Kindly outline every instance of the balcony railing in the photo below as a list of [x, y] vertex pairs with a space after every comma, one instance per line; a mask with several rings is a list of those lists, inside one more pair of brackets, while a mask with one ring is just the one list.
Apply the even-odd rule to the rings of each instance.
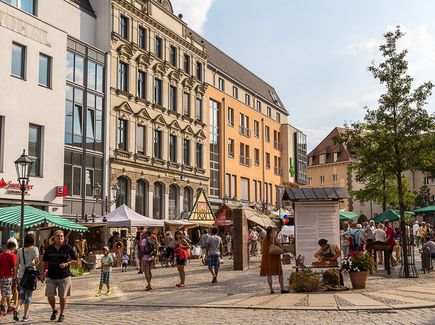
[[278, 142], [279, 141], [274, 141], [274, 148], [280, 151], [282, 151], [282, 143]]
[[245, 136], [249, 138], [250, 136], [251, 138], [251, 133], [250, 129], [245, 127], [246, 126], [240, 126], [239, 129], [240, 134]]
[[240, 164], [244, 166], [250, 167], [251, 165], [251, 159], [249, 157], [241, 156], [240, 157]]

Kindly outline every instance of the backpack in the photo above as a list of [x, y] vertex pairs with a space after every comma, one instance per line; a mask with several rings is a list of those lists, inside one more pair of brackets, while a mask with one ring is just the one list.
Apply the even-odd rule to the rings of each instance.
[[143, 250], [144, 255], [148, 255], [151, 256], [157, 255], [157, 251], [155, 242], [152, 239], [148, 237], [147, 240], [147, 244], [148, 245], [144, 246], [144, 252]]

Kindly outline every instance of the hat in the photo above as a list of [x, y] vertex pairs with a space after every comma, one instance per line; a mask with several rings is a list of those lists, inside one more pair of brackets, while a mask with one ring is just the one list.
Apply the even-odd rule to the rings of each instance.
[[110, 252], [110, 250], [108, 246], [104, 246], [103, 249], [103, 250], [107, 250], [105, 251]]
[[171, 231], [166, 231], [165, 235], [166, 234], [167, 235], [171, 235], [172, 234]]

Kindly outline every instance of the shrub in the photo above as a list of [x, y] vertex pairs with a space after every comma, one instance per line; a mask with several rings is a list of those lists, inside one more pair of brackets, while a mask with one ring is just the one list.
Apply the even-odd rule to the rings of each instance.
[[348, 257], [344, 258], [341, 263], [341, 271], [348, 273], [366, 271], [373, 272], [375, 269], [375, 265], [372, 257], [366, 253], [358, 252], [354, 252], [356, 253], [351, 253]]
[[290, 277], [289, 282], [289, 288], [297, 292], [313, 292], [321, 290], [321, 281], [320, 274], [313, 271], [309, 268], [302, 268], [297, 272], [293, 272]]

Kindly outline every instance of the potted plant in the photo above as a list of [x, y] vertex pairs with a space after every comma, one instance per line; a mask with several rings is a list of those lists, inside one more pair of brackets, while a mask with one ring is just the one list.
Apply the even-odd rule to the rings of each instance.
[[289, 283], [289, 288], [297, 292], [315, 292], [321, 290], [321, 281], [320, 274], [311, 270], [311, 268], [302, 268], [297, 272], [292, 272], [290, 276]]
[[375, 265], [372, 257], [366, 253], [358, 252], [355, 252], [344, 258], [341, 263], [341, 270], [344, 272], [349, 274], [351, 281], [353, 289], [362, 289], [366, 288], [366, 283], [368, 275], [368, 272], [373, 272], [375, 269]]

